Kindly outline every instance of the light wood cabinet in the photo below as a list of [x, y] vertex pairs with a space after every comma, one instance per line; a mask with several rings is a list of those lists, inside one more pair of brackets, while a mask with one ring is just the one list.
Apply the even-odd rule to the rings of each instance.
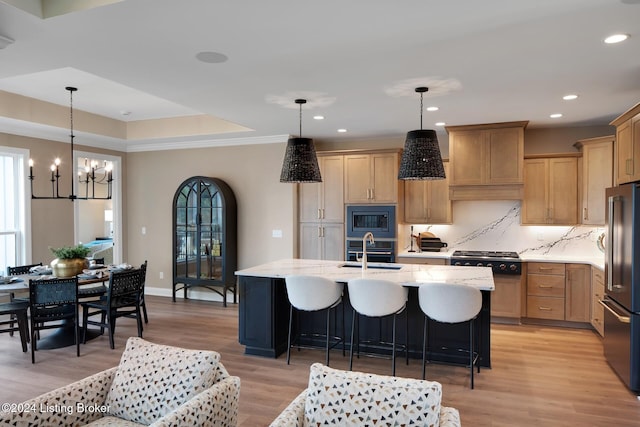
[[558, 157], [543, 157], [535, 156], [525, 159], [524, 168], [524, 197], [522, 205], [522, 224], [573, 225], [577, 224], [578, 198], [578, 159], [574, 154]]
[[610, 124], [616, 127], [616, 135], [614, 171], [614, 175], [616, 179], [616, 185], [640, 180], [640, 103], [635, 106], [614, 120]]
[[546, 263], [530, 262], [527, 267], [527, 317], [532, 318], [554, 320], [565, 320], [565, 264], [559, 263]]
[[591, 302], [591, 268], [589, 265], [577, 264], [567, 264], [566, 268], [565, 301], [565, 320], [576, 322], [590, 322]]
[[527, 307], [526, 316], [533, 319], [540, 319], [586, 323], [590, 322], [591, 316], [591, 266], [582, 264], [544, 263], [537, 262], [530, 262], [527, 266], [527, 294], [526, 303]]
[[455, 200], [484, 200], [507, 199], [522, 199], [524, 144], [524, 130], [528, 121], [479, 125], [459, 126], [446, 126], [449, 136], [450, 178], [450, 199]]
[[393, 204], [398, 202], [400, 180], [398, 180], [399, 152], [392, 152], [350, 154], [344, 156], [345, 166], [345, 175], [344, 190], [346, 203], [388, 203]]
[[298, 185], [299, 199], [299, 222], [305, 222], [327, 221], [332, 222], [344, 222], [344, 201], [343, 186], [344, 164], [344, 156], [340, 155], [332, 156], [317, 156], [322, 178], [322, 183], [306, 183]]
[[404, 219], [406, 223], [447, 224], [452, 223], [452, 218], [451, 201], [449, 197], [449, 162], [443, 162], [445, 173], [447, 178], [443, 180], [408, 180], [404, 182]]
[[299, 234], [300, 240], [299, 252], [302, 259], [339, 260], [344, 260], [344, 225], [341, 223], [300, 223], [300, 230]]
[[298, 185], [299, 204], [299, 257], [305, 259], [344, 260], [344, 200], [343, 193], [344, 171], [344, 155], [332, 155], [330, 156], [317, 156], [322, 178], [322, 183], [306, 183]]
[[580, 215], [582, 224], [597, 225], [605, 225], [605, 189], [613, 186], [613, 174], [614, 136], [605, 136], [577, 141], [574, 145], [582, 151], [582, 176], [581, 189], [582, 207]]
[[598, 302], [604, 298], [604, 272], [596, 267], [591, 267], [591, 314], [590, 318], [591, 324], [600, 335], [604, 337], [604, 307]]
[[519, 322], [521, 311], [521, 286], [522, 276], [518, 275], [511, 276], [509, 275], [494, 275], [494, 281], [495, 289], [491, 294], [491, 311], [492, 321], [502, 322], [506, 320], [514, 322]]

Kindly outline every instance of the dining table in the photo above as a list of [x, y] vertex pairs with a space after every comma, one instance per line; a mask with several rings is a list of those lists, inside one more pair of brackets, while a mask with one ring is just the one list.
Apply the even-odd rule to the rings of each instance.
[[[78, 303], [99, 298], [106, 294], [111, 271], [106, 266], [102, 268], [98, 267], [78, 275]], [[75, 335], [72, 324], [64, 323], [53, 332], [43, 336], [37, 341], [37, 349], [51, 349], [67, 347], [75, 344]], [[29, 286], [29, 280], [39, 280], [56, 278], [48, 271], [42, 269], [40, 273], [33, 273], [11, 276], [11, 282], [0, 284], [0, 293], [20, 294], [25, 293], [28, 300]], [[90, 340], [101, 335], [100, 331], [95, 330], [87, 330], [86, 336], [86, 340]], [[79, 339], [83, 338], [83, 331], [80, 325], [78, 325], [79, 333]]]

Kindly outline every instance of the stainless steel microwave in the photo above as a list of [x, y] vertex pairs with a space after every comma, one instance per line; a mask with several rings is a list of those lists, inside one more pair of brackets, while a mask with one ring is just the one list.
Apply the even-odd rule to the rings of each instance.
[[396, 207], [384, 205], [348, 205], [346, 208], [346, 238], [362, 238], [366, 232], [372, 232], [375, 238], [396, 238], [396, 219], [395, 215]]

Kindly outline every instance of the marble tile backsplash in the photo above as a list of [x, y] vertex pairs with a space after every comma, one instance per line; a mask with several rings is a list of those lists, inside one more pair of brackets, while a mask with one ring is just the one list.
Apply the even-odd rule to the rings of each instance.
[[[413, 232], [415, 236], [420, 232], [429, 231], [448, 244], [448, 250], [516, 251], [520, 254], [537, 255], [566, 255], [586, 257], [601, 257], [604, 253], [598, 248], [597, 239], [604, 231], [604, 227], [582, 226], [529, 226], [520, 224], [521, 201], [455, 201], [453, 205], [453, 225], [436, 225], [414, 224]], [[400, 224], [398, 241], [400, 250], [407, 250], [410, 246], [410, 224]]]

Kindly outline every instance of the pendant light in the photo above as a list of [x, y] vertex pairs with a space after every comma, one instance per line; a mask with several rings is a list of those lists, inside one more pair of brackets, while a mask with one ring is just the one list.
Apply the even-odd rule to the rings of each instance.
[[295, 103], [299, 105], [300, 111], [299, 115], [300, 125], [300, 130], [299, 137], [295, 138], [289, 138], [286, 149], [280, 178], [280, 182], [289, 183], [303, 183], [322, 182], [321, 176], [315, 150], [314, 144], [312, 138], [302, 138], [302, 105], [308, 102], [304, 99], [296, 99]]
[[428, 87], [419, 87], [414, 90], [420, 94], [420, 130], [415, 130], [408, 132], [405, 143], [398, 175], [398, 179], [405, 180], [434, 180], [445, 179], [445, 174], [437, 137], [435, 130], [422, 130], [422, 124], [423, 102], [423, 94], [428, 91]]

